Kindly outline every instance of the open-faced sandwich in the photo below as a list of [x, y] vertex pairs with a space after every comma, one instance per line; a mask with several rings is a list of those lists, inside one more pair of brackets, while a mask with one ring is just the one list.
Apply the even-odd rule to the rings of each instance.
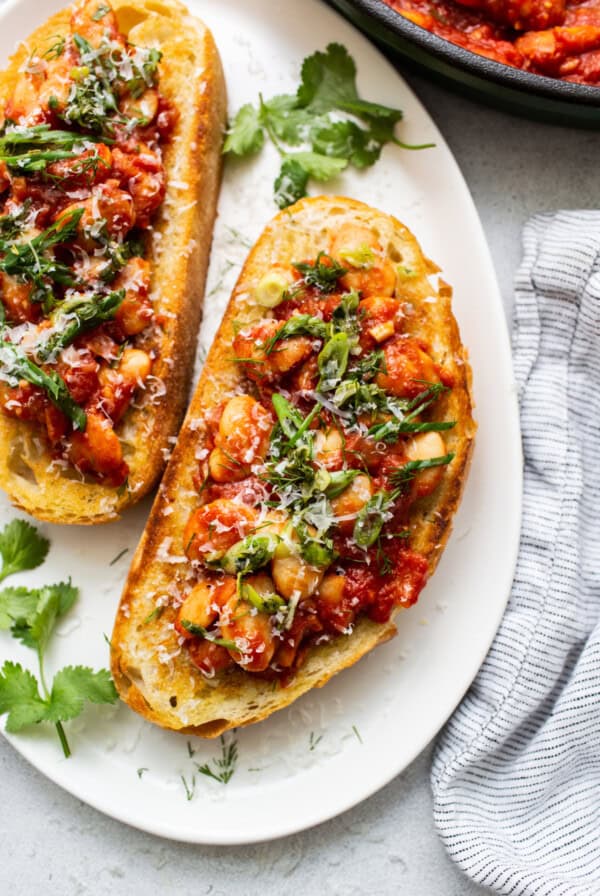
[[441, 555], [465, 480], [475, 429], [471, 414], [470, 371], [451, 309], [451, 289], [435, 275], [437, 268], [424, 257], [413, 235], [397, 220], [351, 199], [321, 197], [302, 201], [278, 215], [263, 233], [245, 264], [214, 343], [130, 571], [112, 635], [112, 671], [121, 697], [138, 712], [165, 727], [212, 737], [229, 728], [258, 721], [355, 662], [395, 632], [393, 615], [414, 603]]
[[207, 28], [175, 0], [81, 0], [55, 15], [21, 44], [0, 79], [0, 485], [17, 505], [38, 518], [60, 523], [95, 523], [115, 519], [123, 508], [140, 499], [155, 483], [164, 466], [164, 455], [184, 413], [200, 314], [218, 190], [221, 146], [225, 119], [225, 89], [219, 57]]

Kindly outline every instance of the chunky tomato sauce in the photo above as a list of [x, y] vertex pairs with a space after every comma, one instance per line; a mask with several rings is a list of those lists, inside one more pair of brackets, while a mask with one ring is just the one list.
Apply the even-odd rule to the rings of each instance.
[[423, 28], [457, 45], [499, 62], [538, 74], [594, 86], [600, 83], [600, 0], [584, 0], [578, 3], [567, 0], [455, 0], [383, 0], [390, 6]]
[[346, 223], [317, 257], [268, 271], [255, 288], [255, 301], [268, 310], [257, 322], [235, 332], [233, 354], [243, 378], [243, 391], [228, 398], [202, 421], [202, 448], [194, 481], [200, 498], [188, 521], [181, 547], [190, 561], [191, 584], [177, 610], [176, 627], [195, 665], [208, 677], [238, 666], [247, 672], [288, 682], [311, 647], [351, 633], [361, 617], [384, 625], [396, 608], [414, 605], [428, 577], [428, 560], [412, 546], [415, 503], [438, 490], [454, 455], [447, 452], [444, 433], [455, 424], [444, 419], [444, 400], [453, 384], [453, 375], [434, 360], [429, 344], [412, 334], [419, 329], [414, 306], [403, 298], [403, 284], [412, 272], [392, 262], [369, 227]]
[[2, 111], [0, 135], [0, 400], [4, 413], [34, 427], [49, 447], [56, 463], [74, 466], [79, 472], [116, 488], [127, 482], [128, 467], [115, 429], [150, 376], [154, 359], [151, 334], [156, 322], [150, 297], [150, 264], [146, 257], [149, 228], [166, 191], [162, 147], [173, 126], [174, 113], [158, 90], [159, 51], [133, 47], [119, 31], [114, 13], [105, 0], [80, 0], [73, 8], [68, 33], [53, 35], [32, 51]]

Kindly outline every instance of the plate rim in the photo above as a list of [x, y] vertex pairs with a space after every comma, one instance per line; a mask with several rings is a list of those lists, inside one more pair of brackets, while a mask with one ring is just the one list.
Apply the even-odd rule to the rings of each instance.
[[[519, 415], [516, 393], [511, 392], [507, 402], [512, 430], [510, 444], [515, 477], [511, 480], [514, 517], [512, 536], [506, 540], [507, 553], [511, 558], [504, 575], [506, 585], [504, 602], [498, 601], [489, 639], [480, 643], [477, 663], [469, 664], [469, 672], [463, 675], [454, 701], [448, 705], [443, 718], [437, 715], [430, 721], [426, 732], [403, 759], [399, 767], [385, 769], [375, 784], [370, 780], [364, 787], [355, 789], [349, 798], [339, 801], [336, 810], [322, 812], [317, 804], [311, 813], [304, 813], [301, 820], [275, 821], [272, 829], [256, 835], [234, 833], [226, 837], [196, 830], [184, 821], [178, 827], [167, 821], [150, 820], [128, 803], [115, 807], [108, 790], [106, 798], [99, 792], [82, 794], [69, 778], [68, 767], [65, 762], [59, 762], [49, 770], [35, 762], [35, 742], [23, 741], [6, 733], [2, 724], [1, 733], [14, 748], [43, 775], [71, 795], [106, 815], [136, 829], [171, 840], [200, 845], [239, 845], [265, 842], [289, 836], [328, 821], [347, 811], [379, 791], [411, 764], [441, 729], [461, 701], [477, 674], [493, 641], [508, 601], [519, 549], [522, 506], [522, 456]], [[494, 300], [490, 305], [498, 331], [497, 339], [502, 342], [502, 369], [499, 374], [506, 374], [512, 383], [513, 378], [512, 361], [507, 323], [497, 278], [481, 221], [466, 181], [450, 148], [442, 136], [447, 152], [448, 164], [453, 167], [456, 182], [460, 184], [464, 200], [476, 225], [477, 241], [476, 251], [494, 287]], [[426, 120], [430, 121], [437, 132], [437, 126], [413, 90], [380, 51], [351, 23], [345, 24], [379, 56], [389, 75], [399, 80], [407, 94], [411, 96]], [[0, 9], [0, 27], [4, 18], [16, 9], [27, 6], [27, 0], [9, 0]], [[340, 12], [324, 6], [323, 10], [344, 20]]]

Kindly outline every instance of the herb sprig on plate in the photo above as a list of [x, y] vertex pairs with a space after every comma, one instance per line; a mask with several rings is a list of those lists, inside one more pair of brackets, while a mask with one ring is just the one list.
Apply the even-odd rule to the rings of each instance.
[[[23, 644], [35, 651], [38, 660], [39, 680], [20, 664], [7, 660], [0, 671], [0, 715], [7, 714], [6, 729], [9, 733], [15, 733], [30, 725], [45, 721], [54, 723], [66, 758], [71, 754], [65, 731], [62, 723], [79, 715], [86, 701], [94, 703], [114, 703], [118, 696], [108, 670], [95, 671], [85, 666], [66, 666], [55, 674], [51, 686], [48, 686], [45, 671], [45, 654], [53, 632], [58, 622], [72, 607], [78, 596], [78, 590], [69, 581], [33, 589], [22, 587], [9, 587], [0, 591], [0, 630], [10, 630], [12, 635]], [[32, 525], [15, 519], [0, 532], [0, 552], [3, 562], [0, 580], [20, 571], [33, 569], [43, 563], [50, 544]]]
[[275, 201], [280, 208], [284, 208], [306, 195], [309, 178], [325, 183], [340, 174], [349, 164], [359, 169], [370, 167], [377, 161], [385, 144], [392, 143], [407, 149], [425, 149], [434, 144], [414, 146], [403, 143], [395, 134], [396, 125], [403, 117], [401, 110], [365, 100], [359, 96], [356, 84], [356, 64], [346, 48], [339, 43], [330, 43], [324, 52], [318, 51], [304, 59], [301, 71], [301, 82], [295, 94], [278, 95], [266, 100], [261, 95], [256, 106], [249, 103], [241, 107], [232, 123], [224, 147], [224, 152], [241, 157], [259, 152], [267, 136], [281, 155], [281, 168], [274, 183]]

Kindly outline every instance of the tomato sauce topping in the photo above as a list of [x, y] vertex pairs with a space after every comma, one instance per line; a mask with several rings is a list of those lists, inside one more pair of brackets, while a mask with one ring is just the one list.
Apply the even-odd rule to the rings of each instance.
[[150, 295], [151, 267], [147, 259], [149, 230], [166, 191], [163, 145], [174, 125], [175, 113], [158, 89], [160, 51], [132, 46], [120, 32], [111, 4], [98, 0], [80, 0], [73, 7], [68, 32], [50, 37], [44, 45], [36, 46], [19, 76], [1, 114], [0, 145], [0, 404], [4, 413], [38, 429], [57, 463], [71, 465], [94, 480], [118, 488], [126, 483], [129, 469], [115, 428], [150, 375], [155, 355], [147, 335], [156, 323]]
[[412, 546], [415, 503], [439, 490], [454, 455], [447, 451], [444, 435], [455, 423], [445, 418], [445, 399], [452, 386], [452, 373], [434, 361], [429, 344], [413, 335], [415, 310], [403, 297], [404, 268], [394, 265], [369, 227], [343, 225], [318, 256], [268, 271], [254, 289], [256, 301], [268, 309], [262, 319], [235, 332], [232, 351], [243, 378], [243, 392], [227, 399], [203, 419], [203, 443], [194, 480], [201, 501], [190, 515], [180, 547], [188, 557], [193, 586], [177, 609], [175, 625], [195, 666], [209, 678], [234, 666], [287, 685], [312, 646], [350, 634], [362, 617], [385, 625], [396, 608], [412, 606], [427, 580], [429, 560]]

